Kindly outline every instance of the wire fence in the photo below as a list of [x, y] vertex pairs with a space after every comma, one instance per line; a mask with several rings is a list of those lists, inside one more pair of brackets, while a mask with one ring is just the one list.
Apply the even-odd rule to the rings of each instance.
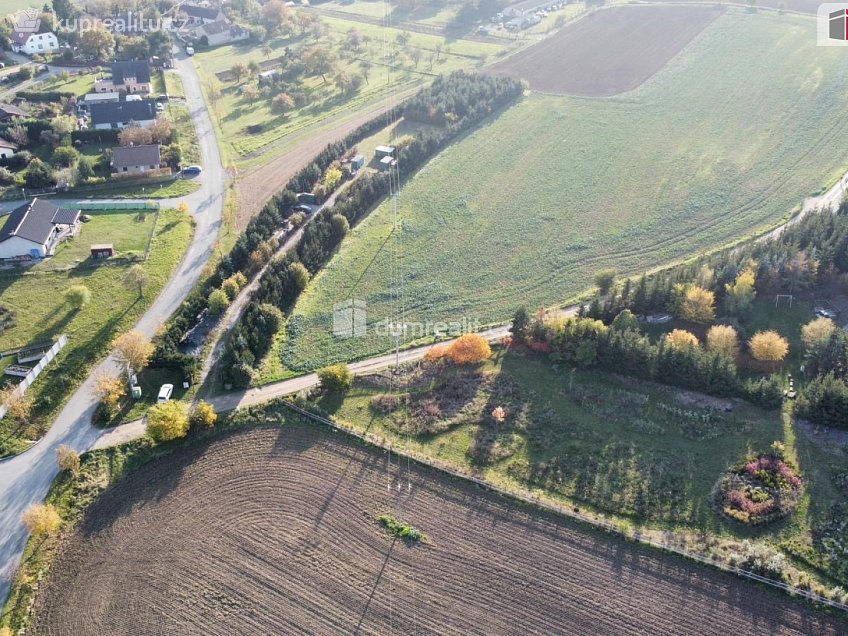
[[[783, 591], [793, 596], [804, 598], [812, 602], [848, 612], [848, 605], [825, 597], [809, 589], [802, 589], [728, 564], [724, 562], [706, 557], [668, 543], [662, 543], [643, 537], [638, 532], [628, 532], [619, 525], [583, 514], [579, 510], [557, 505], [522, 492], [495, 485], [485, 480], [408, 449], [402, 452], [418, 463], [456, 478], [473, 483], [491, 492], [578, 521], [638, 543], [669, 553], [675, 554], [741, 577], [761, 583]], [[315, 413], [299, 407], [286, 398], [280, 402], [296, 414], [357, 438], [369, 444], [382, 448], [387, 448], [384, 439], [378, 436], [361, 432]], [[398, 449], [391, 447], [392, 451], [399, 453]]]

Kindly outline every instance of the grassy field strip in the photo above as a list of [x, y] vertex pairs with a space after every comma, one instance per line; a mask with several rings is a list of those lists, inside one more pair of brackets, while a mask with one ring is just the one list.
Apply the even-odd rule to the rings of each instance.
[[[615, 98], [576, 98], [533, 95], [438, 155], [407, 184], [399, 199], [404, 223], [404, 270], [408, 320], [422, 321], [476, 319], [484, 324], [503, 323], [517, 305], [552, 306], [589, 288], [594, 272], [609, 267], [636, 274], [761, 234], [788, 219], [806, 195], [820, 192], [842, 174], [846, 159], [833, 150], [848, 143], [842, 83], [848, 80], [848, 70], [830, 50], [815, 46], [814, 19], [789, 16], [733, 14], [718, 18], [661, 72], [636, 90]], [[313, 279], [289, 320], [289, 333], [294, 326], [293, 369], [312, 368], [342, 359], [358, 359], [388, 350], [392, 344], [371, 334], [364, 338], [336, 340], [330, 327], [332, 304], [351, 297], [366, 299], [371, 325], [391, 314], [387, 293], [391, 255], [382, 247], [391, 231], [391, 211], [385, 203], [352, 231], [331, 263]]]

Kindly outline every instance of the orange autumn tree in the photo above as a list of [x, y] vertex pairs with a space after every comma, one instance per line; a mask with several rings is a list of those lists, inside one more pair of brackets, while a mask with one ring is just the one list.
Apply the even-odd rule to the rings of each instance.
[[450, 360], [456, 364], [460, 365], [471, 364], [478, 364], [488, 359], [492, 353], [491, 348], [487, 340], [478, 334], [465, 334], [457, 339], [449, 348], [447, 354]]

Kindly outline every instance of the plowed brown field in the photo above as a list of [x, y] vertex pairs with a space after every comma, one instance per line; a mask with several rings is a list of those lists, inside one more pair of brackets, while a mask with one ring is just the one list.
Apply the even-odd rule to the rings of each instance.
[[[848, 626], [786, 597], [727, 575], [591, 532], [551, 516], [529, 512], [481, 490], [422, 468], [403, 469], [389, 494], [385, 455], [323, 430], [295, 425], [242, 432], [161, 458], [116, 484], [94, 504], [59, 556], [40, 593], [33, 631], [38, 634], [171, 634], [589, 634], [594, 635], [651, 634], [815, 634], [819, 636], [844, 633]], [[377, 514], [390, 511], [426, 532], [431, 543], [414, 546], [389, 538], [374, 521]]]
[[492, 67], [493, 73], [527, 80], [532, 89], [549, 93], [588, 96], [611, 96], [634, 89], [656, 73], [701, 31], [722, 13], [721, 7], [649, 5], [611, 8], [590, 14], [551, 37], [506, 59]]

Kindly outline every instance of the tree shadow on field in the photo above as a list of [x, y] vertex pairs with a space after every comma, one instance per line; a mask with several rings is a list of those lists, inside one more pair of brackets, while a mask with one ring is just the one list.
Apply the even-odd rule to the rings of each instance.
[[363, 623], [367, 615], [374, 597], [390, 560], [394, 548], [397, 541], [397, 537], [393, 537], [380, 570], [377, 576], [357, 625], [353, 633], [356, 635], [361, 633]]
[[[157, 446], [155, 457], [129, 474], [122, 477], [108, 488], [89, 508], [79, 526], [79, 535], [84, 538], [90, 538], [108, 531], [123, 517], [128, 517], [141, 506], [161, 501], [173, 493], [181, 483], [185, 470], [204, 456], [210, 445], [222, 439], [217, 436], [200, 442], [190, 437]], [[110, 466], [110, 470], [119, 470], [119, 466]], [[114, 458], [110, 458], [110, 464], [114, 463]]]

